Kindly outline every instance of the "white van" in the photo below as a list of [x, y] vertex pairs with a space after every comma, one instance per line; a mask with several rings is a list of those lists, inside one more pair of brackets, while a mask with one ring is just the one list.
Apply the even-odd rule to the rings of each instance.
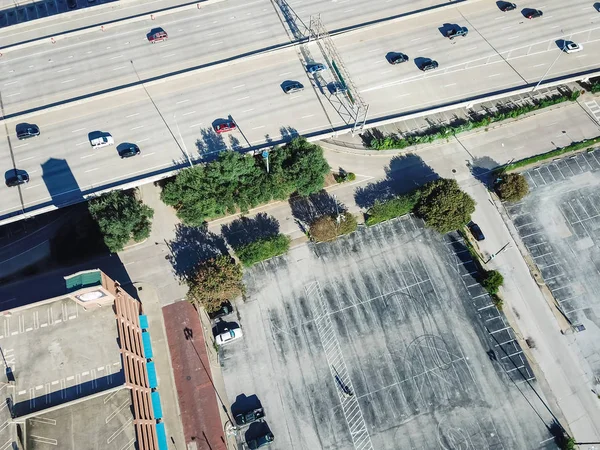
[[113, 137], [109, 134], [106, 134], [106, 135], [92, 139], [90, 141], [91, 145], [94, 149], [112, 145], [114, 145], [114, 141]]

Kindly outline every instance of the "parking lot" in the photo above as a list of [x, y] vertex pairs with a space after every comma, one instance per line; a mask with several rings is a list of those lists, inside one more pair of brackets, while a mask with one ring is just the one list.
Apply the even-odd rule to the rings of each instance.
[[265, 421], [237, 431], [241, 441], [252, 439], [270, 429], [275, 436], [272, 449], [467, 449], [514, 449], [555, 448], [545, 425], [552, 420], [531, 389], [538, 386], [510, 328], [474, 278], [475, 270], [469, 254], [458, 235], [440, 237], [409, 216], [354, 233], [333, 243], [297, 247], [287, 255], [258, 265], [246, 273], [247, 299], [227, 321], [236, 321], [243, 327], [244, 338], [222, 346], [220, 352], [228, 398], [233, 415], [259, 403], [265, 408]]
[[584, 325], [585, 331], [566, 336], [578, 349], [587, 362], [586, 371], [592, 385], [600, 386], [600, 320], [598, 316], [600, 284], [600, 151], [596, 150], [561, 159], [524, 172], [530, 186], [530, 193], [525, 199], [515, 205], [507, 205], [507, 209], [522, 239], [561, 310], [573, 325]]

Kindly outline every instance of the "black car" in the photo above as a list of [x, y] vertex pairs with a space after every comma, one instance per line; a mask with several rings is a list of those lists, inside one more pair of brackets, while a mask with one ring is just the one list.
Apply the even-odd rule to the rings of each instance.
[[515, 3], [509, 3], [507, 2], [503, 4], [500, 6], [501, 11], [506, 12], [514, 10], [518, 7], [517, 6]]
[[250, 411], [243, 413], [235, 415], [235, 420], [238, 426], [241, 426], [249, 424], [255, 421], [264, 417], [265, 416], [263, 408], [257, 408]]
[[225, 316], [229, 314], [233, 311], [233, 307], [229, 301], [225, 301], [225, 302], [221, 304], [220, 308], [216, 311], [208, 313], [209, 318], [214, 320]]
[[527, 12], [525, 17], [529, 19], [537, 18], [542, 16], [543, 14], [544, 13], [540, 10], [531, 10]]
[[67, 5], [69, 9], [73, 9], [77, 8], [77, 0], [67, 0]]
[[28, 174], [24, 173], [20, 173], [14, 172], [14, 174], [6, 178], [6, 186], [11, 187], [15, 187], [29, 182], [29, 178]]
[[299, 82], [295, 81], [287, 84], [283, 87], [283, 89], [286, 94], [290, 94], [302, 91], [305, 87]]
[[122, 158], [127, 158], [135, 156], [140, 154], [140, 150], [138, 146], [134, 144], [129, 144], [129, 145], [123, 148], [118, 150], [119, 156]]
[[481, 241], [485, 240], [485, 237], [479, 226], [475, 223], [471, 221], [472, 222], [469, 222], [467, 226], [473, 236], [477, 241]]
[[420, 69], [420, 70], [425, 71], [433, 70], [438, 68], [438, 62], [434, 60], [430, 60], [421, 64]]
[[248, 441], [247, 442], [248, 446], [251, 450], [255, 450], [263, 447], [268, 445], [272, 442], [274, 441], [274, 437], [273, 433], [269, 432], [267, 432], [267, 433], [255, 439]]
[[447, 31], [446, 36], [451, 40], [455, 38], [460, 36], [465, 37], [468, 35], [468, 29], [464, 27], [457, 27]]
[[28, 125], [30, 124], [23, 126], [18, 126], [17, 129], [17, 138], [20, 140], [29, 139], [27, 138], [35, 137], [40, 135], [40, 130], [38, 129], [40, 128], [35, 125]]
[[388, 60], [390, 64], [394, 65], [399, 64], [405, 62], [407, 62], [409, 59], [407, 55], [401, 53], [397, 53], [391, 56], [390, 56]]

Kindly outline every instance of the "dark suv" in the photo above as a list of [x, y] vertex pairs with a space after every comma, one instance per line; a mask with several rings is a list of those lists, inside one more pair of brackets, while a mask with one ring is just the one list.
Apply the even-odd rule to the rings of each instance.
[[434, 60], [430, 60], [425, 62], [420, 65], [420, 69], [423, 71], [427, 71], [435, 69], [439, 68], [438, 67], [438, 62]]
[[241, 426], [249, 424], [255, 421], [264, 417], [264, 408], [257, 408], [250, 411], [243, 413], [235, 415], [235, 420], [238, 426]]
[[530, 10], [526, 13], [525, 17], [529, 19], [539, 18], [539, 17], [543, 16], [543, 12], [541, 10], [537, 10], [533, 9], [535, 10]]
[[140, 150], [138, 146], [135, 144], [130, 144], [126, 146], [125, 147], [118, 150], [119, 155], [122, 159], [132, 157], [140, 154]]
[[267, 433], [254, 439], [247, 442], [248, 446], [251, 450], [255, 450], [263, 447], [268, 445], [272, 442], [274, 441], [274, 437], [273, 433], [269, 432], [267, 432]]
[[405, 62], [409, 60], [408, 56], [402, 53], [398, 53], [394, 54], [388, 58], [388, 62], [393, 65], [399, 64]]
[[9, 187], [15, 187], [29, 182], [29, 178], [28, 174], [24, 173], [18, 173], [15, 171], [14, 173], [6, 178], [6, 186]]
[[517, 5], [515, 3], [505, 2], [507, 3], [503, 3], [500, 7], [501, 11], [506, 12], [511, 11], [516, 9]]
[[451, 40], [455, 38], [460, 36], [465, 37], [468, 35], [468, 29], [464, 27], [457, 27], [447, 31], [446, 36], [447, 37]]
[[219, 309], [215, 311], [211, 312], [208, 313], [209, 318], [214, 320], [219, 318], [222, 317], [229, 315], [233, 310], [232, 304], [228, 301], [224, 301], [226, 302], [222, 303]]
[[25, 124], [27, 125], [18, 126], [16, 131], [17, 133], [17, 138], [20, 140], [29, 139], [27, 138], [35, 137], [40, 135], [40, 130], [38, 129], [40, 128], [35, 125]]

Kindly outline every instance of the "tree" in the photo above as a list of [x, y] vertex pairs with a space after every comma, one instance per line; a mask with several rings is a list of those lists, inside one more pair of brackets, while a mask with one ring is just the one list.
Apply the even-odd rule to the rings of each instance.
[[355, 216], [348, 212], [341, 212], [339, 223], [336, 215], [327, 215], [317, 218], [310, 226], [310, 235], [311, 239], [317, 242], [324, 242], [333, 240], [340, 236], [356, 231], [357, 227], [357, 222]]
[[501, 273], [495, 270], [491, 270], [486, 272], [482, 280], [482, 286], [492, 295], [496, 295], [498, 292], [500, 287], [503, 283], [503, 277]]
[[471, 215], [475, 209], [475, 201], [466, 193], [460, 189], [455, 179], [439, 179], [426, 184], [421, 190], [421, 195], [414, 212], [425, 221], [426, 225], [441, 233], [446, 233], [453, 230], [459, 229], [466, 225], [470, 220]]
[[136, 198], [133, 191], [124, 191], [116, 190], [101, 195], [88, 201], [88, 208], [91, 215], [98, 225], [100, 230], [104, 237], [104, 241], [109, 250], [114, 253], [122, 250], [131, 239], [139, 243], [150, 235], [151, 227], [151, 219], [154, 213], [153, 209], [144, 204]]
[[529, 187], [527, 181], [523, 175], [516, 173], [509, 173], [501, 176], [496, 184], [496, 191], [501, 200], [505, 201], [514, 202], [519, 201], [529, 193]]
[[325, 177], [331, 169], [323, 155], [323, 151], [320, 146], [310, 143], [305, 139], [300, 137], [292, 140], [281, 149], [288, 155], [284, 162], [283, 168], [287, 174], [288, 179], [293, 183], [296, 192], [302, 196], [307, 196], [319, 191], [324, 187]]
[[235, 252], [244, 266], [248, 267], [258, 262], [266, 260], [276, 256], [282, 255], [288, 251], [290, 243], [290, 238], [283, 234], [277, 234], [277, 235], [266, 238], [259, 239], [248, 244], [235, 248]]
[[189, 291], [188, 298], [191, 302], [204, 307], [209, 313], [218, 310], [223, 302], [234, 299], [245, 292], [245, 288], [242, 282], [242, 269], [229, 255], [224, 255], [204, 261], [200, 263], [192, 276], [188, 280]]

